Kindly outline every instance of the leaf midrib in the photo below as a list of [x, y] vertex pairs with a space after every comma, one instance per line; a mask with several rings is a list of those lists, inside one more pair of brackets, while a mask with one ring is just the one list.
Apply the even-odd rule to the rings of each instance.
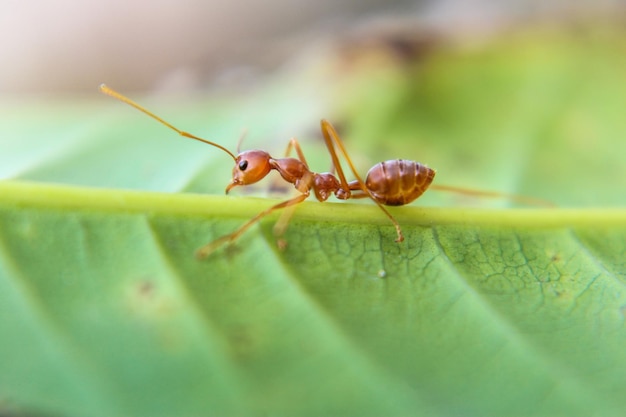
[[[82, 187], [55, 184], [9, 180], [0, 182], [0, 206], [12, 207], [43, 207], [51, 209], [128, 213], [155, 213], [206, 217], [249, 218], [280, 200], [269, 198], [150, 192]], [[597, 208], [513, 208], [501, 209], [483, 208], [402, 206], [389, 209], [401, 225], [412, 225], [419, 226], [456, 224], [492, 227], [574, 227], [626, 225], [626, 208], [617, 207]], [[329, 222], [382, 225], [390, 224], [385, 216], [372, 213], [380, 211], [375, 205], [328, 202], [307, 201], [299, 205], [295, 215], [301, 220], [308, 221], [322, 220]]]

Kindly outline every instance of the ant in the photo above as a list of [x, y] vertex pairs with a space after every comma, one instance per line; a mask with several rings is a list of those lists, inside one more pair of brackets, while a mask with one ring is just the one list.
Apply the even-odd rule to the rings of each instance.
[[[354, 166], [339, 136], [333, 126], [325, 119], [321, 119], [321, 130], [337, 176], [331, 173], [316, 173], [310, 170], [303, 152], [298, 141], [294, 138], [290, 139], [284, 158], [275, 158], [265, 151], [259, 150], [251, 150], [240, 152], [236, 155], [221, 145], [198, 137], [177, 128], [123, 95], [102, 84], [100, 91], [135, 108], [185, 137], [211, 145], [223, 151], [236, 162], [232, 172], [232, 179], [225, 189], [227, 194], [232, 188], [256, 183], [268, 175], [272, 170], [276, 170], [286, 182], [291, 183], [300, 194], [295, 197], [265, 209], [233, 232], [218, 239], [200, 248], [196, 253], [198, 258], [205, 258], [224, 243], [232, 243], [249, 228], [263, 218], [276, 210], [297, 205], [309, 197], [312, 189], [315, 196], [320, 202], [324, 202], [333, 194], [340, 200], [368, 198], [375, 202], [392, 223], [396, 231], [396, 242], [402, 242], [404, 238], [399, 223], [384, 206], [398, 206], [411, 203], [423, 194], [428, 188], [470, 195], [488, 197], [504, 197], [532, 204], [548, 204], [540, 200], [520, 196], [431, 184], [435, 176], [436, 171], [421, 163], [402, 159], [381, 162], [370, 168], [364, 182]], [[338, 157], [338, 151], [345, 159], [356, 180], [347, 181]], [[288, 157], [294, 149], [298, 158]]]

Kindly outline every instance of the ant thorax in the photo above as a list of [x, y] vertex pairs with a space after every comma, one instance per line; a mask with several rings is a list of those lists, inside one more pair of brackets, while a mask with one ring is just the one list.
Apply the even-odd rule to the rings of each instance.
[[313, 174], [303, 162], [294, 158], [281, 158], [277, 159], [270, 159], [269, 163], [272, 169], [275, 169], [281, 176], [284, 180], [294, 185], [297, 190], [304, 194], [309, 194], [311, 188], [313, 188], [314, 178], [315, 174]]

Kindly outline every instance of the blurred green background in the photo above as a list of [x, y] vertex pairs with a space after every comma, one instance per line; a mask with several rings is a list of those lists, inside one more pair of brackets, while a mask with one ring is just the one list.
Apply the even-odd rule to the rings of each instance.
[[[459, 2], [451, 1], [379, 3], [351, 1], [307, 3], [276, 1], [260, 4], [252, 2], [162, 2], [154, 5], [137, 2], [70, 2], [51, 5], [28, 2], [7, 5], [2, 16], [0, 54], [5, 58], [0, 73], [3, 121], [1, 151], [9, 160], [0, 169], [2, 177], [52, 181], [96, 186], [178, 191], [220, 192], [228, 181], [229, 163], [210, 162], [187, 143], [155, 141], [155, 137], [171, 138], [171, 133], [96, 92], [102, 81], [130, 96], [178, 126], [233, 148], [244, 127], [249, 132], [243, 147], [261, 148], [280, 156], [289, 138], [297, 135], [317, 172], [329, 169], [328, 157], [319, 143], [318, 119], [327, 118], [337, 126], [361, 172], [383, 159], [414, 159], [438, 170], [437, 183], [518, 193], [544, 198], [562, 206], [600, 206], [623, 205], [624, 188], [615, 179], [625, 177], [624, 151], [624, 55], [623, 10], [619, 2]], [[495, 201], [482, 201], [428, 193], [420, 203], [426, 205], [456, 204], [502, 205]], [[161, 157], [185, 160], [177, 173], [163, 168]], [[93, 166], [125, 166], [132, 172], [100, 174]], [[86, 144], [80, 136], [106, 124], [106, 136], [95, 134]], [[125, 147], [111, 146], [113, 141], [124, 142], [123, 134], [136, 138]], [[120, 120], [107, 120], [111, 112], [119, 112]], [[53, 135], [70, 121], [72, 128]]]
[[[13, 415], [387, 415], [621, 415], [626, 405], [620, 395], [626, 364], [623, 327], [625, 267], [626, 141], [626, 37], [624, 8], [618, 1], [449, 1], [193, 2], [116, 2], [7, 3], [0, 18], [0, 176], [0, 287], [0, 414]], [[184, 139], [136, 111], [96, 91], [103, 81], [183, 129], [234, 149], [244, 127], [248, 131], [243, 145], [281, 155], [290, 137], [297, 136], [314, 171], [326, 171], [331, 165], [320, 135], [319, 120], [326, 117], [337, 127], [360, 173], [383, 159], [414, 159], [437, 169], [436, 183], [543, 198], [562, 210], [488, 210], [511, 206], [510, 202], [429, 191], [413, 205], [395, 210], [408, 238], [403, 248], [393, 243], [393, 230], [376, 207], [310, 202], [297, 211], [287, 235], [288, 250], [277, 251], [269, 222], [248, 233], [240, 245], [199, 264], [191, 255], [196, 247], [230, 231], [270, 203], [266, 198], [222, 198], [233, 164], [221, 151]], [[281, 183], [271, 180], [232, 193], [236, 196], [284, 196], [269, 189]]]

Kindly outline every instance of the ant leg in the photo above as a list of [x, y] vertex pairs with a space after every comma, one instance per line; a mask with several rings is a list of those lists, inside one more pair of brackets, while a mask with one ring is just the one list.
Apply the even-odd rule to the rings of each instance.
[[337, 145], [348, 164], [359, 185], [359, 189], [366, 191], [366, 189], [363, 181], [360, 177], [347, 153], [343, 144], [334, 128], [327, 120], [323, 119], [321, 122], [321, 127], [325, 142], [331, 158], [334, 169], [336, 169], [339, 179], [344, 190], [349, 191], [350, 187], [346, 179], [335, 149], [335, 145]]
[[360, 191], [358, 191], [356, 192], [351, 194], [351, 199], [358, 199], [367, 198], [371, 198], [371, 196], [370, 195]]
[[218, 248], [224, 244], [233, 242], [249, 228], [263, 218], [278, 209], [284, 208], [298, 204], [305, 200], [309, 195], [309, 193], [298, 195], [298, 196], [289, 200], [284, 201], [273, 206], [261, 212], [240, 227], [234, 232], [219, 238], [197, 250], [196, 255], [197, 258], [202, 259], [207, 257]]
[[498, 192], [477, 190], [451, 186], [434, 184], [431, 184], [429, 189], [434, 190], [449, 192], [477, 197], [498, 198], [508, 199], [514, 202], [524, 204], [550, 207], [554, 207], [555, 205], [548, 201], [541, 199], [530, 197], [513, 194], [502, 193]]
[[236, 152], [238, 155], [240, 152], [241, 146], [245, 137], [247, 136], [248, 130], [247, 128], [243, 128], [237, 143]]
[[[295, 206], [284, 210], [275, 225], [273, 229], [274, 234], [277, 239], [278, 246], [283, 250], [286, 246], [286, 242], [281, 237], [286, 231], [295, 209]], [[297, 139], [295, 138], [291, 138], [287, 146], [285, 153], [285, 157], [290, 157], [291, 153], [295, 150], [299, 160], [309, 169], [309, 167], [303, 152]]]
[[[295, 210], [295, 206], [291, 206], [284, 210], [275, 224], [273, 230], [274, 235], [277, 239], [277, 244], [279, 248], [284, 249], [287, 244], [285, 240], [281, 239], [287, 229], [292, 216]], [[285, 151], [285, 157], [290, 157], [292, 152], [295, 150], [299, 160], [308, 168], [308, 164], [299, 143], [296, 138], [291, 138]]]
[[[306, 160], [297, 140], [298, 139], [292, 138], [289, 141], [286, 149], [284, 155], [285, 158], [290, 157], [294, 149], [295, 149], [298, 155], [298, 159], [305, 164], [306, 168], [309, 169]], [[271, 193], [279, 191], [283, 195], [287, 194], [287, 190], [291, 189], [289, 186], [292, 184], [287, 183], [279, 177], [272, 177], [269, 187], [268, 187]]]
[[305, 165], [308, 170], [310, 168], [309, 167], [303, 152], [297, 139], [295, 138], [291, 138], [286, 149], [285, 153], [285, 157], [289, 157], [292, 151], [295, 149], [297, 155], [299, 160]]
[[358, 181], [352, 181], [348, 183], [349, 190], [351, 191], [351, 195], [350, 198], [352, 199], [371, 198], [371, 196], [368, 192], [362, 191], [361, 186]]
[[277, 247], [282, 251], [287, 248], [287, 241], [283, 237], [289, 225], [291, 219], [295, 211], [296, 205], [291, 205], [293, 206], [286, 207], [282, 212], [279, 218], [274, 225], [273, 229], [273, 233], [276, 240]]
[[[288, 144], [284, 154], [286, 158], [291, 156], [290, 155], [295, 148], [299, 160], [306, 166], [307, 170], [309, 170], [309, 167], [305, 157], [296, 138], [291, 138]], [[284, 181], [280, 181], [277, 177], [275, 182], [274, 180], [270, 189], [273, 190], [282, 190], [286, 189], [283, 186], [285, 185]]]
[[397, 237], [395, 241], [397, 243], [404, 241], [404, 237], [401, 229], [397, 221], [386, 208], [382, 204], [377, 201], [373, 199], [373, 200], [389, 219], [393, 224], [395, 228], [397, 233]]
[[[402, 242], [404, 238], [399, 224], [387, 209], [371, 195], [364, 182], [359, 175], [334, 127], [326, 120], [322, 118], [321, 127], [326, 144], [331, 156], [332, 162], [337, 171], [337, 174], [344, 190], [349, 191], [356, 191], [358, 193], [350, 194], [350, 198], [363, 198], [368, 197], [377, 204], [393, 224], [396, 230], [397, 234], [396, 242]], [[335, 149], [335, 145], [339, 148], [356, 180], [348, 183], [346, 179], [341, 166]]]

